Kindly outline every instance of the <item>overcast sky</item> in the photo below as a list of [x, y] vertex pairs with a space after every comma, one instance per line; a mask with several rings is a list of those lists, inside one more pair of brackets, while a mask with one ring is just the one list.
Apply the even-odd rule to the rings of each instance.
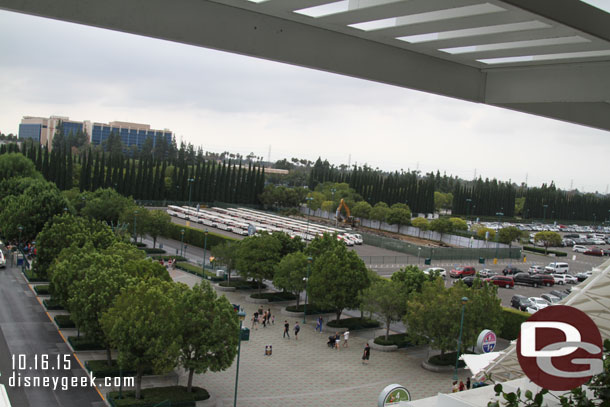
[[610, 133], [497, 108], [298, 67], [165, 41], [8, 12], [0, 10], [0, 133], [17, 133], [22, 116], [62, 115], [78, 121], [89, 120], [105, 123], [116, 120], [150, 124], [155, 129], [169, 128], [179, 138], [210, 151], [226, 151], [267, 157], [271, 145], [271, 160], [295, 157], [314, 160], [320, 156], [336, 165], [349, 163], [366, 164], [385, 170], [418, 169], [425, 172], [438, 170], [470, 180], [474, 175], [521, 183], [527, 179], [530, 187], [553, 181], [561, 188], [573, 187], [589, 192], [607, 192], [610, 169]]

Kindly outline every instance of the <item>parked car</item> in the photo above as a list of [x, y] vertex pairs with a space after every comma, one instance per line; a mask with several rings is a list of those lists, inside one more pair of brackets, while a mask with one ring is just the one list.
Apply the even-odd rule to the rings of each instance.
[[603, 256], [604, 252], [600, 248], [596, 247], [591, 247], [593, 248], [590, 248], [584, 252], [585, 255], [600, 256], [600, 257]]
[[543, 309], [549, 306], [550, 304], [548, 301], [542, 298], [538, 297], [529, 297], [530, 302], [533, 303], [525, 310], [528, 312], [533, 314], [534, 313], [541, 309]]
[[588, 272], [583, 272], [576, 274], [575, 278], [576, 277], [578, 281], [579, 282], [580, 282], [584, 281], [592, 275], [592, 272], [590, 271], [586, 271]]
[[0, 268], [5, 268], [6, 266], [6, 260], [2, 251], [1, 249], [0, 252]]
[[568, 283], [568, 281], [567, 274], [552, 274], [555, 284], [563, 285]]
[[555, 296], [551, 294], [543, 294], [542, 293], [541, 298], [547, 301], [552, 305], [556, 304], [562, 299], [559, 297]]
[[522, 273], [523, 271], [514, 266], [507, 266], [502, 271], [505, 276], [508, 275], [513, 275], [518, 273]]
[[549, 287], [554, 285], [555, 281], [552, 275], [546, 274], [537, 274], [532, 276], [535, 277], [533, 278], [539, 279], [540, 283], [539, 285], [543, 285]]
[[568, 296], [570, 294], [566, 291], [554, 290], [549, 293], [561, 299], [562, 299]]
[[575, 245], [575, 241], [573, 239], [565, 238], [563, 239], [562, 240], [562, 246], [565, 247], [570, 247]]
[[479, 277], [486, 278], [492, 277], [499, 274], [498, 273], [498, 272], [488, 269], [483, 269], [478, 272]]
[[564, 274], [569, 272], [569, 266], [567, 263], [563, 262], [553, 262], [548, 264], [545, 268], [546, 272], [554, 274]]
[[590, 239], [591, 243], [594, 244], [598, 245], [602, 245], [606, 244], [606, 241], [602, 238], [598, 237], [594, 237]]
[[551, 286], [555, 284], [555, 281], [552, 276], [544, 274], [537, 274], [531, 275], [528, 273], [519, 273], [515, 275], [514, 274], [513, 279], [515, 284], [529, 285], [534, 287], [543, 286], [543, 285], [547, 286]]
[[474, 267], [468, 266], [464, 266], [466, 267], [458, 267], [450, 271], [450, 277], [455, 278], [462, 278], [466, 276], [472, 276], [476, 275], [476, 271]]
[[569, 274], [565, 274], [565, 278], [566, 282], [570, 284], [574, 284], [578, 283], [578, 279], [574, 276]]
[[582, 245], [574, 245], [572, 248], [573, 251], [576, 252], [583, 253], [587, 251], [589, 249], [586, 246]]
[[444, 268], [436, 267], [432, 267], [424, 270], [423, 271], [424, 274], [428, 275], [436, 273], [444, 279], [446, 278], [446, 271]]
[[[475, 276], [465, 276], [467, 277], [463, 277], [461, 280], [466, 286], [471, 287], [473, 286], [475, 279], [477, 279], [477, 277]], [[458, 281], [460, 281], [459, 279]]]
[[532, 265], [528, 270], [529, 273], [532, 274], [540, 273], [544, 273], [545, 271], [544, 267], [539, 265]]
[[485, 281], [498, 286], [506, 288], [513, 288], [514, 286], [514, 281], [512, 277], [508, 276], [501, 276], [497, 275], [490, 278], [487, 278]]
[[527, 307], [528, 307], [533, 304], [532, 303], [529, 298], [522, 295], [514, 295], [511, 299], [511, 306], [522, 311], [526, 311]]

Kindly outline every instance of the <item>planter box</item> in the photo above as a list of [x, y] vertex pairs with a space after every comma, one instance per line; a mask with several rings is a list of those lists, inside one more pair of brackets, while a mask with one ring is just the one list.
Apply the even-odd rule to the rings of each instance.
[[372, 341], [373, 342], [369, 342], [371, 348], [379, 351], [386, 352], [393, 352], [398, 350], [398, 346], [396, 345], [379, 345]]
[[216, 286], [215, 284], [215, 288], [219, 291], [227, 292], [231, 292], [236, 291], [236, 287], [224, 287], [217, 284]]
[[251, 297], [253, 296], [249, 295], [245, 297], [246, 302], [250, 303], [259, 304], [268, 304], [271, 302], [267, 299], [261, 299], [253, 298]]
[[[442, 373], [449, 372], [453, 371], [455, 368], [455, 366], [447, 365], [449, 366], [443, 366], [430, 364], [427, 360], [423, 360], [420, 366], [426, 370], [438, 373]], [[464, 370], [462, 369], [457, 369], [460, 370]]]

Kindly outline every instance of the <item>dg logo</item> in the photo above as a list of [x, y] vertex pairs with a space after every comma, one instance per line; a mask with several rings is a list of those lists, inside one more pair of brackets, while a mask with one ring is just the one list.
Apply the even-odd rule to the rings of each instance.
[[589, 381], [592, 376], [603, 372], [602, 349], [602, 339], [599, 329], [587, 314], [570, 306], [557, 305], [545, 308], [537, 312], [521, 325], [521, 330], [517, 343], [517, 352], [520, 365], [526, 375], [536, 384], [549, 390], [562, 391], [573, 389]]

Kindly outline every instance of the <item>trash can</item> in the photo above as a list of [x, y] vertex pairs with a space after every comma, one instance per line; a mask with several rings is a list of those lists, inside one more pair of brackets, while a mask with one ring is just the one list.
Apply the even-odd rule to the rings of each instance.
[[431, 258], [425, 258], [425, 265], [431, 265]]
[[23, 265], [24, 260], [23, 255], [19, 254], [17, 256], [17, 266], [19, 266]]
[[479, 264], [485, 264], [485, 258], [483, 257], [479, 257]]
[[246, 341], [249, 340], [250, 333], [250, 329], [246, 327], [242, 327], [241, 334], [241, 339], [242, 341]]

